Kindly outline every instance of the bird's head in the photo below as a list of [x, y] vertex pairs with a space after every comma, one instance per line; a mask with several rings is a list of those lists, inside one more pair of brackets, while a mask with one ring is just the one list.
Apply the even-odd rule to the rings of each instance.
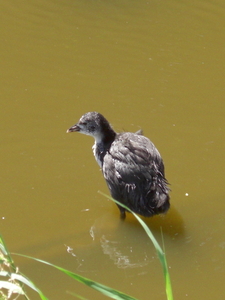
[[82, 116], [78, 122], [67, 130], [67, 133], [72, 132], [79, 132], [88, 135], [92, 136], [95, 138], [96, 142], [100, 142], [102, 140], [103, 134], [103, 129], [102, 120], [105, 119], [102, 115], [96, 112], [88, 112]]

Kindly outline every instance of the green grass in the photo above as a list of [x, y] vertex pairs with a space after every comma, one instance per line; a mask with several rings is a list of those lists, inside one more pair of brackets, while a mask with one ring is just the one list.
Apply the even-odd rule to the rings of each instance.
[[114, 199], [101, 192], [99, 192], [99, 193], [108, 198], [117, 204], [118, 204], [123, 207], [135, 216], [135, 217], [143, 228], [146, 233], [152, 242], [156, 250], [163, 269], [163, 272], [165, 280], [165, 287], [167, 298], [167, 300], [173, 300], [172, 286], [171, 283], [166, 257], [164, 252], [157, 241], [149, 228], [146, 224], [138, 215], [133, 212], [127, 207]]
[[24, 298], [29, 300], [29, 298], [24, 288], [24, 285], [28, 286], [39, 294], [40, 298], [44, 300], [48, 300], [48, 299], [35, 285], [31, 280], [18, 271], [17, 267], [15, 265], [10, 253], [7, 248], [6, 244], [4, 241], [2, 236], [0, 234], [0, 275], [2, 280], [0, 280], [0, 298], [1, 300], [5, 299], [9, 299], [9, 296], [13, 293], [24, 296]]
[[[27, 286], [37, 292], [42, 300], [49, 300], [36, 285], [29, 279], [17, 270], [11, 255], [7, 248], [5, 243], [3, 239], [0, 234], [0, 262], [1, 266], [0, 271], [0, 275], [2, 280], [0, 280], [0, 300], [9, 299], [8, 296], [11, 293], [15, 293], [24, 297], [24, 298], [30, 300], [24, 288], [24, 285]], [[124, 293], [92, 280], [50, 263], [36, 258], [25, 255], [13, 253], [16, 255], [22, 256], [27, 258], [32, 259], [41, 263], [46, 264], [58, 270], [77, 281], [91, 288], [96, 290], [102, 294], [112, 299], [119, 300], [137, 300], [137, 299]], [[139, 216], [134, 213], [128, 208], [110, 197], [100, 192], [101, 194], [110, 199], [132, 213], [138, 221], [152, 242], [157, 252], [162, 267], [165, 280], [165, 287], [167, 298], [167, 300], [173, 300], [172, 288], [166, 259], [165, 254], [150, 230], [143, 220]], [[71, 292], [68, 292], [72, 295], [80, 299], [84, 299], [84, 298]]]

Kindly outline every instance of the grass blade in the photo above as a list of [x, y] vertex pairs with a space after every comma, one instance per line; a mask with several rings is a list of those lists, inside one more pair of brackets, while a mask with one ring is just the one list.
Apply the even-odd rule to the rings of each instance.
[[0, 254], [1, 266], [2, 268], [0, 272], [0, 276], [8, 277], [7, 278], [7, 280], [3, 281], [0, 282], [0, 289], [3, 288], [8, 289], [9, 293], [9, 294], [14, 293], [23, 294], [26, 299], [29, 299], [25, 291], [24, 290], [23, 284], [24, 284], [28, 286], [32, 289], [37, 292], [42, 300], [48, 300], [48, 299], [31, 281], [19, 272], [14, 264], [13, 260], [10, 253], [7, 249], [6, 245], [1, 235], [0, 236]]
[[89, 300], [75, 293], [68, 291], [67, 292], [68, 294], [78, 298], [78, 299], [85, 300]]
[[20, 274], [14, 273], [11, 274], [11, 279], [19, 281], [25, 284], [35, 291], [40, 295], [41, 299], [46, 300], [48, 300], [43, 294], [40, 290], [40, 289], [35, 286], [35, 285], [31, 280]]
[[2, 289], [3, 288], [8, 290], [10, 294], [12, 293], [16, 293], [22, 295], [24, 295], [24, 292], [22, 288], [17, 284], [7, 281], [0, 281], [0, 289]]
[[82, 276], [67, 270], [63, 268], [50, 263], [43, 260], [32, 257], [26, 255], [18, 254], [14, 253], [14, 254], [31, 259], [35, 260], [42, 263], [46, 264], [53, 267], [57, 269], [76, 280], [79, 282], [84, 284], [94, 289], [111, 298], [117, 300], [137, 300], [136, 298], [132, 297], [121, 292], [111, 288], [107, 286], [94, 281]]
[[157, 254], [162, 265], [163, 269], [164, 276], [165, 280], [166, 291], [167, 297], [168, 300], [173, 300], [173, 296], [171, 282], [169, 273], [166, 259], [165, 254], [158, 243], [154, 236], [149, 228], [141, 218], [127, 207], [114, 199], [111, 197], [99, 191], [99, 193], [111, 200], [117, 204], [123, 207], [127, 210], [132, 213], [141, 225], [151, 240], [157, 252]]
[[7, 260], [7, 261], [12, 269], [15, 271], [16, 271], [16, 267], [15, 266], [12, 258], [9, 251], [8, 250], [6, 245], [1, 235], [0, 236], [0, 251], [2, 252], [2, 256], [1, 254], [0, 256], [3, 261]]

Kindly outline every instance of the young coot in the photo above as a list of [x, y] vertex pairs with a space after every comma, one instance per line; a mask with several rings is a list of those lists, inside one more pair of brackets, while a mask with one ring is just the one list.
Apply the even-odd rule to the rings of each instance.
[[[164, 164], [159, 152], [151, 141], [147, 138], [143, 136], [141, 131], [134, 133], [127, 132], [121, 133], [116, 133], [104, 116], [96, 112], [88, 112], [82, 116], [78, 122], [66, 131], [69, 132], [79, 132], [94, 137], [95, 141], [93, 148], [95, 158], [101, 168], [111, 194], [113, 198], [130, 208], [134, 212], [143, 216], [148, 217], [165, 212], [170, 208], [168, 183], [164, 176]], [[121, 218], [125, 220], [126, 214], [126, 210], [122, 207], [118, 205], [120, 212]]]

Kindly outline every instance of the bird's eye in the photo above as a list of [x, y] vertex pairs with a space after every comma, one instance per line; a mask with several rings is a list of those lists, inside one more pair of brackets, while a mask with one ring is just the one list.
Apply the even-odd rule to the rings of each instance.
[[95, 126], [93, 125], [89, 127], [91, 128], [90, 129], [93, 131], [95, 130]]

